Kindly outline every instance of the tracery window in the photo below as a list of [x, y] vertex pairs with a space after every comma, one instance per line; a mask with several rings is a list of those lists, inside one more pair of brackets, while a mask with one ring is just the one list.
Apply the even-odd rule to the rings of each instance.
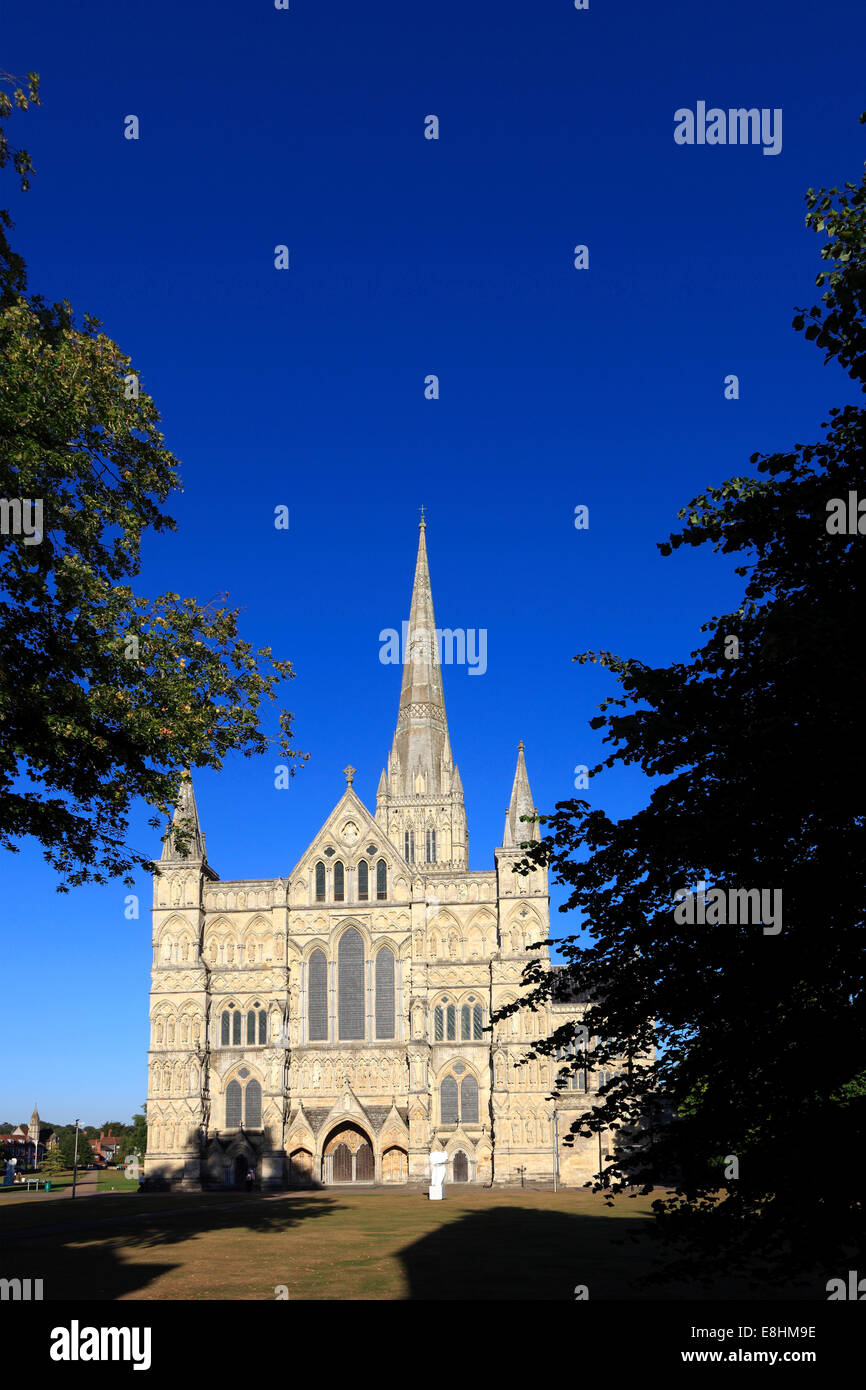
[[345, 876], [343, 862], [337, 861], [334, 865], [334, 902], [340, 902], [344, 901], [345, 895]]
[[[440, 1087], [440, 1115], [442, 1124], [479, 1124], [479, 1095], [477, 1079], [470, 1073], [466, 1072], [459, 1081], [457, 1075], [449, 1074], [443, 1078]], [[458, 1062], [453, 1070], [458, 1073], [466, 1071], [463, 1064]]]
[[364, 980], [364, 954], [363, 939], [357, 930], [350, 928], [341, 937], [338, 949], [338, 981], [339, 993], [338, 1002], [339, 1036], [340, 1040], [362, 1040], [365, 1035]]
[[395, 958], [390, 948], [386, 946], [380, 949], [376, 957], [375, 978], [375, 1023], [377, 1039], [392, 1039], [395, 1035]]
[[404, 857], [408, 863], [414, 863], [415, 849], [414, 830], [406, 830], [404, 833]]
[[[580, 1068], [569, 1073], [564, 1066], [557, 1073], [555, 1084], [559, 1089], [570, 1089], [585, 1092], [587, 1088], [587, 1074], [585, 1068]], [[576, 1044], [573, 1042], [565, 1046], [556, 1047], [555, 1057], [559, 1061], [570, 1062], [579, 1055], [576, 1048]]]
[[[232, 1079], [226, 1089], [226, 1129], [245, 1127], [252, 1129], [262, 1128], [262, 1091], [260, 1083], [252, 1078], [243, 1087], [240, 1080]], [[244, 1068], [240, 1074], [241, 1078], [250, 1074]]]
[[385, 860], [379, 860], [376, 867], [377, 900], [384, 900], [387, 896], [387, 866]]
[[360, 860], [358, 866], [358, 895], [359, 901], [367, 901], [369, 894], [369, 866], [365, 860]]
[[432, 863], [436, 861], [437, 853], [437, 833], [435, 829], [431, 830], [426, 830], [426, 859], [428, 863]]
[[327, 962], [325, 954], [321, 949], [312, 951], [309, 962], [308, 983], [308, 1036], [310, 1041], [328, 1041], [327, 984]]
[[324, 863], [320, 862], [315, 865], [315, 900], [317, 903], [324, 902], [326, 897], [326, 881], [325, 868]]

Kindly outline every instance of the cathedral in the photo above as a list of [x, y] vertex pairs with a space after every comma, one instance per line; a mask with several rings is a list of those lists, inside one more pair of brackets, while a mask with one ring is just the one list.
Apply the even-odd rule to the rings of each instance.
[[450, 744], [426, 547], [426, 524], [421, 521], [396, 728], [371, 815], [353, 788], [354, 768], [345, 769], [346, 789], [289, 874], [254, 880], [223, 880], [209, 864], [191, 780], [185, 778], [155, 878], [145, 1181], [148, 1186], [229, 1187], [252, 1181], [263, 1190], [343, 1184], [420, 1184], [426, 1179], [430, 1152], [447, 1153], [447, 1182], [488, 1185], [542, 1182], [578, 1186], [597, 1172], [602, 1154], [597, 1136], [562, 1146], [571, 1123], [609, 1074], [562, 1073], [562, 1059], [526, 1058], [533, 1041], [582, 1016], [583, 1002], [565, 995], [533, 1012], [523, 1009], [490, 1028], [491, 1013], [521, 995], [521, 971], [531, 958], [548, 963], [549, 903], [546, 870], [515, 874], [523, 842], [539, 833], [520, 819], [534, 810], [521, 742], [503, 832], [490, 869], [469, 870], [465, 796]]

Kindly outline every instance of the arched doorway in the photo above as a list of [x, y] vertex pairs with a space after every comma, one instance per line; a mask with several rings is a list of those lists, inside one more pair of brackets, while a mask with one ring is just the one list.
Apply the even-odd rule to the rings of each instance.
[[406, 1183], [408, 1179], [408, 1156], [406, 1151], [398, 1147], [392, 1147], [385, 1151], [382, 1161], [382, 1181], [389, 1183]]
[[323, 1158], [323, 1182], [331, 1183], [373, 1182], [375, 1177], [375, 1161], [369, 1137], [360, 1127], [352, 1122], [345, 1122], [333, 1131], [325, 1146]]
[[313, 1161], [313, 1156], [311, 1152], [305, 1149], [297, 1149], [290, 1154], [288, 1169], [288, 1178], [290, 1187], [307, 1187], [312, 1185]]
[[468, 1158], [466, 1153], [462, 1150], [458, 1150], [454, 1155], [453, 1162], [453, 1180], [455, 1183], [460, 1182], [467, 1182], [469, 1177]]

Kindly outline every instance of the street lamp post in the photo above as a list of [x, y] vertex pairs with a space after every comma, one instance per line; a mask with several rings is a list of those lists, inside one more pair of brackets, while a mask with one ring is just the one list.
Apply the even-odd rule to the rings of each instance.
[[76, 1194], [77, 1166], [78, 1142], [78, 1136], [80, 1120], [76, 1118], [75, 1125], [75, 1138], [74, 1155], [73, 1172], [72, 1195], [73, 1200]]
[[556, 1193], [558, 1189], [558, 1111], [555, 1107], [554, 1110], [547, 1118], [552, 1121], [553, 1127], [553, 1189]]

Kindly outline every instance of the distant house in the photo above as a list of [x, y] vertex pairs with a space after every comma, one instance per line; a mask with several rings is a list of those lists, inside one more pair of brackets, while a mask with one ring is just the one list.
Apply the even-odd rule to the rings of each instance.
[[110, 1162], [114, 1160], [120, 1147], [121, 1141], [111, 1130], [107, 1135], [100, 1131], [99, 1139], [90, 1141], [95, 1158]]

